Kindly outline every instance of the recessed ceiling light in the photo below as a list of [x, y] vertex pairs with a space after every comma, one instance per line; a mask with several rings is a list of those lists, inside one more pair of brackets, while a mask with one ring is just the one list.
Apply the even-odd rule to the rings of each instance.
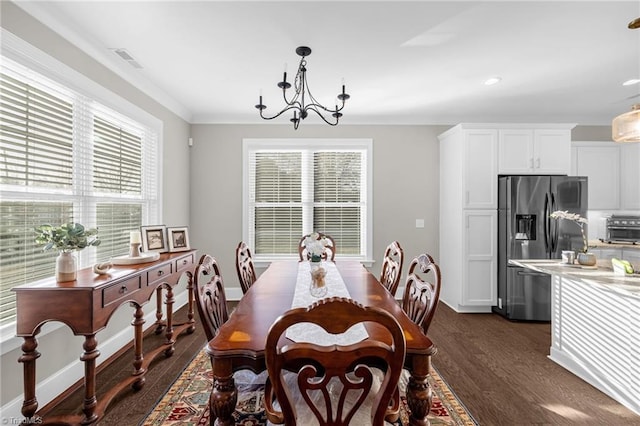
[[640, 79], [631, 79], [622, 83], [623, 86], [627, 86], [640, 83]]
[[497, 84], [498, 83], [501, 81], [501, 77], [491, 77], [484, 82], [484, 84], [488, 86]]

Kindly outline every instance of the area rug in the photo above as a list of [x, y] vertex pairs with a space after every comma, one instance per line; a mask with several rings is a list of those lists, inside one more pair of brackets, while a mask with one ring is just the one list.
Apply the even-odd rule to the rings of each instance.
[[[209, 425], [208, 401], [212, 385], [211, 365], [208, 357], [203, 349], [192, 361], [148, 416], [138, 426], [192, 426]], [[248, 372], [239, 372], [234, 376], [238, 390], [238, 401], [234, 417], [236, 426], [266, 426], [268, 423], [262, 407], [265, 373], [258, 375]], [[431, 425], [465, 425], [476, 426], [477, 423], [454, 393], [435, 370], [431, 370], [430, 383], [434, 393], [433, 402], [429, 417]], [[408, 408], [404, 396], [401, 396], [401, 415], [395, 426], [408, 426]]]

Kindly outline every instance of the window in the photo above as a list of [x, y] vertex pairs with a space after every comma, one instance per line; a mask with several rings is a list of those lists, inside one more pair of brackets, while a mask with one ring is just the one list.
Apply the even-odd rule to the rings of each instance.
[[297, 140], [274, 140], [244, 139], [244, 221], [243, 238], [252, 248], [256, 258], [267, 260], [272, 258], [297, 256], [299, 240], [305, 234], [316, 231], [331, 235], [336, 243], [338, 256], [346, 256], [363, 259], [371, 259], [370, 217], [371, 141], [358, 139], [334, 140], [301, 139]]
[[[159, 190], [160, 174], [157, 168], [159, 157], [159, 125], [147, 116], [141, 121], [107, 107], [82, 84], [72, 86], [61, 82], [55, 70], [45, 76], [24, 65], [30, 61], [17, 61], [2, 55], [0, 71], [0, 212], [0, 328], [15, 321], [15, 295], [10, 291], [12, 287], [53, 276], [57, 252], [42, 252], [42, 247], [35, 244], [34, 227], [46, 223], [57, 225], [71, 221], [98, 228], [101, 245], [80, 251], [78, 256], [80, 268], [128, 253], [129, 231], [159, 220]], [[73, 76], [73, 70], [67, 79], [87, 79]]]

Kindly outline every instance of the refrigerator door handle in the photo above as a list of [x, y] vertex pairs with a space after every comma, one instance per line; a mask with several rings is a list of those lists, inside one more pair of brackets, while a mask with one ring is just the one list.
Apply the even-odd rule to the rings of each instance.
[[544, 208], [543, 213], [544, 211], [544, 217], [543, 221], [544, 225], [544, 234], [545, 250], [548, 255], [550, 252], [550, 247], [551, 243], [550, 238], [550, 223], [551, 217], [550, 219], [549, 202], [549, 193], [545, 194]]
[[[558, 227], [557, 222], [553, 221], [550, 228], [551, 241], [552, 241], [550, 254], [549, 258], [553, 257], [551, 255], [556, 252], [558, 244]], [[554, 193], [550, 193], [551, 203], [551, 212], [550, 213], [557, 210], [557, 205]]]

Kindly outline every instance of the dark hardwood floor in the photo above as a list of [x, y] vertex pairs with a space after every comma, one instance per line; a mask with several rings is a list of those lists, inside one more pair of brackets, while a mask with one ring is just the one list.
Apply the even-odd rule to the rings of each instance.
[[[514, 323], [493, 314], [458, 314], [441, 302], [429, 331], [430, 336], [439, 349], [432, 363], [481, 425], [640, 425], [640, 417], [548, 359], [550, 340], [550, 324]], [[170, 358], [154, 362], [147, 374], [145, 387], [139, 392], [127, 391], [110, 406], [105, 417], [100, 422], [101, 426], [133, 426], [142, 421], [205, 342], [203, 330], [199, 326], [194, 334], [181, 337], [176, 346], [176, 353]], [[98, 396], [111, 384], [130, 372], [132, 355], [130, 350], [98, 374]], [[79, 411], [82, 404], [82, 389], [74, 393], [51, 411], [56, 414]], [[154, 341], [160, 341], [161, 336], [150, 335], [145, 341], [145, 347], [153, 347]], [[178, 319], [184, 314], [184, 308], [177, 312]]]
[[550, 324], [513, 322], [494, 314], [459, 314], [440, 302], [428, 334], [439, 349], [432, 363], [481, 425], [640, 425], [640, 417], [620, 404], [552, 361], [548, 357], [551, 338]]

